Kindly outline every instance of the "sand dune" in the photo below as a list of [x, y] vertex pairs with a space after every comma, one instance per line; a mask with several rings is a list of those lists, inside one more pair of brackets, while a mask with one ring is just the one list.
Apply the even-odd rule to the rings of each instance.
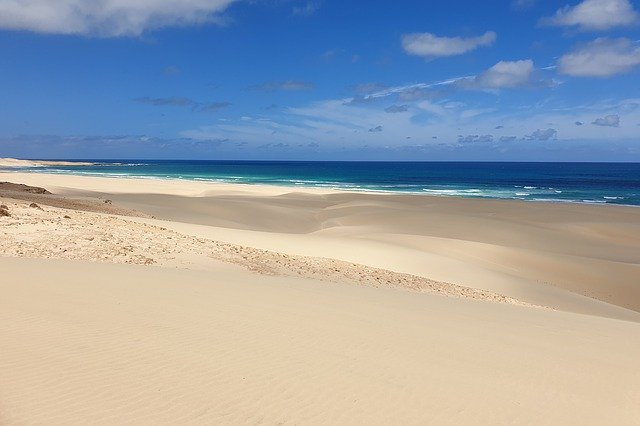
[[292, 278], [262, 277], [233, 269], [222, 269], [215, 273], [138, 266], [21, 259], [0, 259], [2, 274], [13, 279], [0, 281], [0, 337], [3, 349], [0, 355], [0, 423], [86, 424], [141, 423], [165, 424], [212, 423], [471, 424], [635, 424], [640, 414], [640, 374], [634, 366], [640, 356], [640, 341], [629, 337], [640, 334], [640, 324], [589, 316], [364, 287], [333, 285]]
[[[339, 283], [379, 287], [385, 286], [420, 292], [431, 292], [448, 296], [522, 305], [532, 305], [493, 292], [431, 280], [423, 277], [327, 258], [292, 255], [208, 239], [201, 236], [191, 236], [173, 231], [161, 226], [162, 222], [140, 223], [128, 217], [99, 214], [89, 211], [74, 211], [24, 202], [0, 196], [0, 204], [8, 214], [0, 223], [3, 238], [0, 242], [0, 256], [23, 257], [47, 259], [61, 259], [147, 265], [218, 271], [221, 262], [234, 264], [263, 275], [295, 276]], [[68, 202], [74, 207], [78, 207], [75, 201], [51, 196], [52, 205]]]
[[120, 205], [156, 216], [167, 228], [195, 236], [295, 255], [332, 258], [492, 292], [530, 303], [568, 311], [637, 320], [640, 309], [640, 213], [636, 207], [582, 205], [377, 194], [347, 193], [337, 191], [275, 187], [152, 180], [117, 179], [35, 174], [9, 173], [0, 177], [36, 185], [47, 183], [47, 188], [59, 194], [106, 197]]
[[0, 172], [0, 179], [48, 188], [54, 195], [0, 191], [0, 201], [8, 215], [0, 218], [0, 424], [222, 423], [367, 424], [636, 424], [640, 414], [640, 372], [635, 367], [640, 356], [640, 215], [638, 208], [555, 204], [353, 193], [311, 189], [293, 192], [289, 188]]

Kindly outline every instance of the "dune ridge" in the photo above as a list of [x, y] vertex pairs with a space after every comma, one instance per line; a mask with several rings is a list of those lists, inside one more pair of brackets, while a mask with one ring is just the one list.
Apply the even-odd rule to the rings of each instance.
[[7, 206], [11, 216], [0, 221], [0, 231], [4, 235], [0, 247], [0, 256], [98, 261], [118, 263], [148, 265], [154, 264], [167, 267], [211, 269], [210, 260], [232, 263], [261, 274], [312, 278], [325, 281], [363, 285], [395, 287], [420, 292], [432, 292], [447, 296], [533, 306], [509, 297], [490, 292], [427, 279], [422, 277], [331, 259], [291, 255], [184, 235], [160, 226], [130, 221], [123, 217], [106, 216], [84, 211], [72, 211], [53, 207], [41, 208], [0, 197], [0, 204]]
[[45, 186], [58, 197], [84, 200], [109, 199], [119, 208], [141, 212], [159, 219], [140, 218], [131, 220], [164, 227], [182, 234], [289, 255], [328, 258], [500, 294], [526, 303], [575, 312], [635, 320], [640, 320], [640, 287], [636, 284], [640, 271], [640, 209], [633, 207], [521, 202], [387, 194], [354, 193], [334, 190], [151, 179], [112, 178], [34, 173], [3, 173], [0, 180], [13, 180], [36, 186]]

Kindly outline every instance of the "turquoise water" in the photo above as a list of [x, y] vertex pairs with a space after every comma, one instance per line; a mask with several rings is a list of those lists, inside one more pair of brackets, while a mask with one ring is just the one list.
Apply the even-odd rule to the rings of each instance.
[[39, 167], [38, 171], [123, 177], [165, 178], [237, 183], [319, 187], [361, 191], [377, 191], [415, 193], [442, 196], [455, 196], [481, 198], [515, 199], [537, 201], [574, 202], [608, 204], [640, 205], [640, 163], [542, 163], [470, 162], [296, 162], [250, 161], [102, 161], [88, 160], [96, 163], [91, 166], [59, 167]]

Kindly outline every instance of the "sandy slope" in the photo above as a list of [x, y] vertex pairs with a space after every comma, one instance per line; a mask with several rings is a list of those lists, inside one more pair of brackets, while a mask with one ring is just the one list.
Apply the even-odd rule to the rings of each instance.
[[[54, 206], [29, 203], [31, 196], [27, 195], [27, 201], [5, 197], [0, 191], [0, 209], [5, 212], [0, 221], [0, 256], [59, 259], [162, 266], [176, 268], [217, 271], [221, 262], [234, 264], [263, 275], [295, 276], [345, 284], [394, 287], [417, 292], [431, 292], [449, 296], [522, 305], [528, 304], [493, 292], [430, 280], [423, 277], [332, 259], [286, 254], [208, 239], [202, 236], [179, 233], [162, 226], [166, 222], [139, 223], [131, 217], [112, 214], [112, 204], [105, 215], [93, 211], [99, 203], [89, 205], [90, 211], [79, 211], [77, 201], [51, 195], [45, 200]], [[67, 202], [74, 210], [57, 207]], [[14, 192], [8, 192], [10, 196], [21, 197]]]
[[[640, 208], [547, 204], [345, 193], [320, 190], [292, 191], [286, 188], [15, 173], [0, 173], [0, 179], [34, 185], [74, 197], [0, 193], [9, 216], [0, 217], [0, 424], [282, 424], [636, 424], [640, 414], [640, 298]], [[519, 301], [552, 306], [555, 310], [518, 305]], [[36, 197], [40, 208], [28, 206]]]
[[290, 278], [262, 277], [232, 268], [220, 268], [217, 273], [140, 266], [25, 259], [0, 259], [0, 325], [0, 423], [81, 424], [143, 423], [148, 424], [222, 423], [369, 424], [635, 424], [640, 416], [640, 371], [635, 367], [640, 354], [640, 324], [590, 316], [390, 290], [329, 284]]
[[638, 320], [638, 315], [628, 310], [640, 311], [640, 209], [634, 207], [578, 205], [352, 193], [322, 190], [258, 186], [213, 184], [201, 182], [119, 179], [16, 173], [0, 174], [0, 180], [12, 180], [41, 186], [58, 193], [107, 197], [124, 206], [170, 220], [162, 225], [182, 233], [290, 254], [334, 258], [493, 292], [531, 303], [569, 311]]

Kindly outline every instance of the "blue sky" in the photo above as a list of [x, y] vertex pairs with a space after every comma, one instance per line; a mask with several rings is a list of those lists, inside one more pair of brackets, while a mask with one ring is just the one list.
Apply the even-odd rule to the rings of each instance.
[[464, 1], [199, 0], [0, 0], [0, 156], [39, 158], [323, 159], [353, 160], [489, 160], [640, 161], [640, 5], [628, 0], [545, 1], [541, 0]]

